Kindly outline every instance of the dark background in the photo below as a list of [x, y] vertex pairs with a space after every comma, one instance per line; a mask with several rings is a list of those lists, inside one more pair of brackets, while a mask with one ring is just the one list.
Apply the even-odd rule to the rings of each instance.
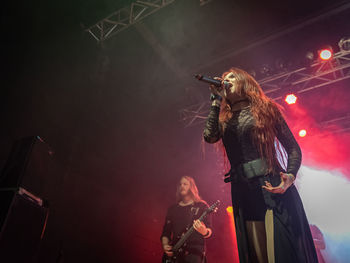
[[[329, 44], [336, 48], [340, 38], [350, 36], [348, 1], [329, 0], [307, 1], [292, 1], [214, 0], [201, 7], [198, 0], [178, 0], [108, 40], [101, 46], [84, 30], [117, 9], [130, 4], [130, 0], [121, 1], [101, 0], [65, 1], [17, 1], [7, 2], [1, 12], [1, 116], [1, 167], [5, 162], [14, 140], [31, 135], [40, 135], [53, 150], [53, 172], [46, 177], [51, 186], [47, 190], [51, 204], [51, 212], [47, 230], [40, 253], [40, 262], [55, 262], [61, 253], [63, 262], [159, 262], [161, 256], [160, 235], [167, 207], [175, 201], [176, 184], [182, 175], [194, 176], [202, 196], [209, 204], [220, 198], [223, 202], [221, 210], [213, 216], [215, 235], [208, 243], [210, 262], [228, 262], [232, 259], [227, 217], [225, 209], [230, 203], [230, 189], [221, 179], [224, 169], [220, 154], [212, 146], [204, 146], [201, 136], [203, 124], [187, 126], [181, 119], [181, 110], [207, 100], [209, 96], [207, 88], [192, 77], [196, 73], [219, 75], [233, 65], [247, 70], [256, 69], [266, 62], [272, 64], [279, 58], [293, 62], [307, 52]], [[304, 103], [307, 114], [316, 124], [348, 113], [350, 94], [346, 81], [331, 87], [327, 86], [304, 94], [299, 100]], [[294, 126], [297, 117], [290, 115], [290, 125]], [[349, 164], [335, 162], [340, 166]], [[339, 10], [331, 15], [331, 10]], [[255, 43], [254, 47], [246, 48]]]

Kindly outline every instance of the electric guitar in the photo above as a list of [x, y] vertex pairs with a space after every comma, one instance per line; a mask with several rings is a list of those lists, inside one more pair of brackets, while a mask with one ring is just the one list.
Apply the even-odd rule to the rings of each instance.
[[[182, 248], [185, 243], [187, 240], [195, 230], [193, 226], [193, 224], [181, 237], [172, 248], [173, 256], [169, 257], [164, 253], [162, 260], [162, 263], [175, 263], [178, 256], [183, 250]], [[220, 204], [220, 200], [217, 200], [217, 201], [204, 211], [202, 215], [197, 219], [201, 221], [202, 223], [205, 218], [206, 216], [213, 212], [217, 212], [217, 206]]]

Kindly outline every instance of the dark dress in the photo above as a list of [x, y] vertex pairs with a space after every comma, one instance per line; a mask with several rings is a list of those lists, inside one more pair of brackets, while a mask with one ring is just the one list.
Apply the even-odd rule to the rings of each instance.
[[[249, 179], [245, 178], [244, 173], [239, 175], [231, 184], [231, 191], [236, 229], [236, 234], [238, 246], [240, 262], [251, 263], [245, 221], [251, 220], [256, 221], [264, 221], [265, 215], [267, 209], [272, 209], [273, 212], [274, 244], [275, 263], [310, 263], [317, 262], [317, 257], [310, 230], [301, 199], [294, 185], [293, 185], [283, 194], [274, 194], [269, 192], [262, 188], [264, 181], [268, 181], [274, 186], [279, 185], [281, 181], [279, 173], [283, 171], [281, 167], [276, 167], [272, 173], [264, 176], [260, 176]], [[204, 140], [210, 143], [214, 143], [222, 139], [231, 167], [232, 168], [239, 167], [243, 164], [260, 158], [259, 152], [252, 139], [252, 133], [255, 122], [251, 113], [249, 106], [234, 113], [232, 118], [226, 124], [224, 131], [219, 123], [219, 118], [220, 108], [212, 105], [204, 131]], [[277, 138], [285, 149], [288, 156], [288, 160], [286, 172], [296, 175], [301, 163], [301, 151], [294, 137], [281, 115], [280, 121], [276, 122]]]
[[[171, 242], [174, 246], [183, 233], [193, 225], [193, 221], [199, 218], [208, 207], [206, 203], [201, 202], [197, 202], [190, 205], [185, 206], [181, 206], [178, 204], [173, 205], [168, 209], [162, 233], [161, 237], [166, 236]], [[189, 237], [184, 246], [185, 253], [181, 253], [187, 255], [183, 256], [179, 255], [177, 262], [200, 263], [204, 257], [205, 247], [205, 241], [202, 235], [195, 230], [190, 237]], [[203, 221], [207, 228], [211, 228], [211, 218], [209, 214]]]

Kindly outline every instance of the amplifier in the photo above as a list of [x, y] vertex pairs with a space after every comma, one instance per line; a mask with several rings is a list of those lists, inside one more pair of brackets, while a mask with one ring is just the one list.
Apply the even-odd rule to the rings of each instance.
[[5, 188], [10, 189], [10, 188], [17, 189], [21, 187], [34, 194], [47, 199], [47, 184], [51, 176], [52, 171], [49, 169], [52, 164], [52, 155], [53, 153], [49, 146], [38, 136], [33, 136], [31, 137], [27, 137], [16, 141], [13, 146], [8, 159], [4, 167], [0, 176], [0, 188], [3, 189]]
[[19, 188], [16, 190], [0, 189], [0, 262], [9, 263], [37, 262], [37, 258], [40, 246], [40, 243], [44, 234], [49, 211], [42, 199], [39, 198], [23, 188]]

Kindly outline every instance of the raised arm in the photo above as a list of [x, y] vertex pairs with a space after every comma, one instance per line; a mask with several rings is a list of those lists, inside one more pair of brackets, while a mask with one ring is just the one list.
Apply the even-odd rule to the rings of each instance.
[[210, 110], [206, 123], [203, 134], [204, 140], [209, 143], [214, 143], [218, 141], [221, 137], [221, 131], [219, 121], [220, 106], [220, 102], [218, 102], [214, 100], [210, 109]]

